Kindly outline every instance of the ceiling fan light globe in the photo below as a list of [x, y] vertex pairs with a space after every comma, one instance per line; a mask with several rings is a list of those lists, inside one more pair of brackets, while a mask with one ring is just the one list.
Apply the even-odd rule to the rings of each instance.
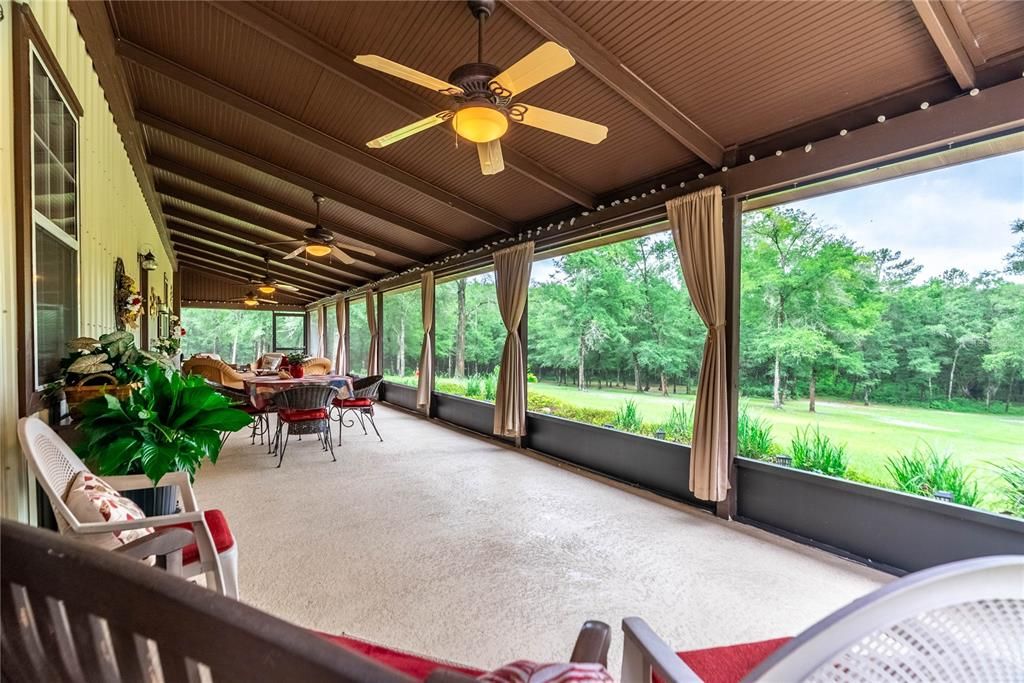
[[458, 135], [472, 142], [479, 143], [487, 143], [501, 138], [508, 129], [508, 120], [505, 114], [492, 106], [480, 104], [470, 104], [457, 111], [453, 118], [453, 128]]
[[258, 287], [258, 291], [262, 293], [269, 294], [273, 294], [276, 290], [276, 286], [268, 284], [263, 284]]
[[254, 298], [247, 298], [243, 300], [243, 304], [246, 306], [252, 307], [257, 305], [258, 301]]
[[329, 245], [315, 244], [306, 245], [306, 252], [313, 256], [325, 256], [331, 253], [331, 249]]

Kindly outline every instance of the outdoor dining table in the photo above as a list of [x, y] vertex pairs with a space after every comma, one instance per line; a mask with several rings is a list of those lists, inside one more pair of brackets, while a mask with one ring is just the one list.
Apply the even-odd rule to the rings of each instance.
[[327, 374], [329, 375], [313, 375], [300, 378], [283, 378], [278, 375], [245, 377], [243, 381], [252, 404], [257, 410], [263, 410], [271, 402], [275, 394], [292, 387], [316, 384], [327, 384], [339, 388], [338, 398], [344, 398], [353, 395], [352, 378], [346, 375]]

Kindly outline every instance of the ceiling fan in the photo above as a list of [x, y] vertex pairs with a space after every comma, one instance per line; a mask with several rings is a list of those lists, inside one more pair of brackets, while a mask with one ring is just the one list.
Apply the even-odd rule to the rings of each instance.
[[272, 294], [277, 290], [292, 292], [300, 291], [299, 287], [277, 281], [270, 273], [270, 260], [269, 256], [265, 256], [265, 274], [261, 277], [254, 276], [249, 278], [249, 284], [254, 285], [260, 293], [267, 294]]
[[369, 141], [367, 147], [381, 148], [450, 120], [457, 135], [476, 144], [483, 175], [493, 175], [503, 170], [504, 166], [499, 139], [508, 131], [509, 120], [593, 144], [599, 143], [606, 138], [608, 130], [605, 126], [512, 100], [528, 89], [573, 66], [576, 62], [567, 49], [553, 42], [546, 42], [503, 71], [493, 64], [484, 62], [483, 53], [484, 22], [494, 10], [496, 0], [469, 0], [467, 4], [478, 23], [477, 62], [456, 67], [446, 82], [378, 55], [358, 55], [355, 62], [452, 97], [456, 106]]
[[275, 300], [259, 297], [255, 291], [251, 290], [243, 296], [229, 299], [227, 300], [231, 302], [240, 302], [249, 307], [256, 307], [259, 303], [272, 304], [280, 303]]
[[320, 209], [325, 197], [313, 193], [312, 198], [316, 205], [316, 224], [311, 228], [305, 230], [302, 239], [297, 239], [268, 242], [258, 245], [263, 246], [282, 244], [300, 244], [293, 251], [284, 256], [283, 260], [291, 259], [305, 252], [312, 256], [320, 256], [335, 255], [342, 263], [351, 264], [356, 262], [345, 250], [373, 257], [376, 255], [374, 251], [346, 243], [340, 246], [335, 243], [336, 239], [334, 233], [320, 225]]

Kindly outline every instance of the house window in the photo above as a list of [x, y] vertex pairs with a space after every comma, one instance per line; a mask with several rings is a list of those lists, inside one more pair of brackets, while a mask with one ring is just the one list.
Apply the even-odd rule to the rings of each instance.
[[78, 154], [78, 121], [37, 52], [32, 48], [30, 77], [32, 142], [31, 149], [32, 266], [35, 355], [35, 383], [37, 387], [56, 379], [66, 342], [78, 335], [78, 285], [79, 235], [77, 158]]

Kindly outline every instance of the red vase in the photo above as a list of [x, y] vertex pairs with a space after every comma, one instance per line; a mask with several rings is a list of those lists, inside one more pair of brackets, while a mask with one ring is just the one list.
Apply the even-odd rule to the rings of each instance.
[[302, 364], [295, 364], [290, 366], [290, 373], [294, 379], [304, 378], [304, 368]]

